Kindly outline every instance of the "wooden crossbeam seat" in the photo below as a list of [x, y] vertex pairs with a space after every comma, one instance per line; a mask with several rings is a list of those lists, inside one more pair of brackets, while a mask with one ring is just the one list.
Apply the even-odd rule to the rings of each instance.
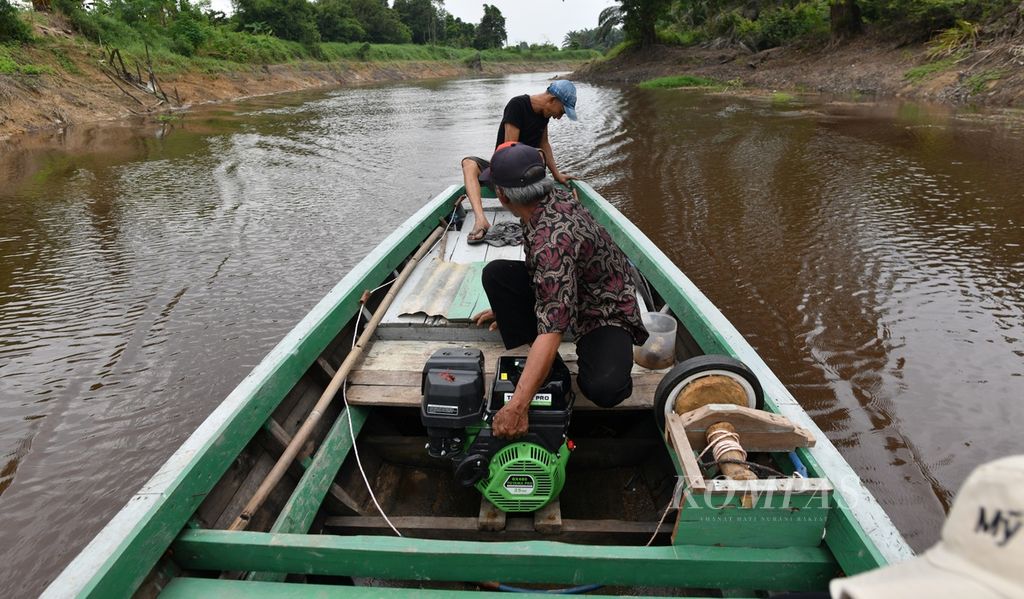
[[[503, 355], [526, 355], [528, 348], [524, 347], [508, 350], [499, 342], [398, 341], [394, 340], [377, 340], [368, 350], [361, 365], [349, 376], [350, 386], [346, 394], [350, 405], [371, 406], [418, 407], [422, 398], [420, 386], [423, 366], [431, 354], [438, 349], [470, 347], [479, 348], [485, 355], [485, 376], [488, 386], [493, 377], [498, 358]], [[654, 391], [664, 375], [664, 371], [646, 369], [635, 365], [633, 371], [633, 395], [614, 409], [651, 409]], [[574, 343], [561, 344], [559, 351], [573, 376], [579, 372]], [[582, 395], [576, 387], [577, 396], [576, 409], [587, 410], [600, 409]]]

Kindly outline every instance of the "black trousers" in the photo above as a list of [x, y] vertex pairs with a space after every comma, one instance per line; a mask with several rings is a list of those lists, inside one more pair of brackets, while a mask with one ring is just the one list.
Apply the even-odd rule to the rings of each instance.
[[[611, 325], [599, 327], [576, 340], [579, 372], [576, 382], [586, 397], [600, 407], [614, 407], [631, 395], [632, 389], [631, 369], [633, 362], [631, 335], [623, 328]], [[482, 274], [482, 284], [494, 312], [505, 347], [509, 349], [533, 342], [537, 336], [537, 323], [534, 292], [524, 261], [496, 260], [485, 265]]]

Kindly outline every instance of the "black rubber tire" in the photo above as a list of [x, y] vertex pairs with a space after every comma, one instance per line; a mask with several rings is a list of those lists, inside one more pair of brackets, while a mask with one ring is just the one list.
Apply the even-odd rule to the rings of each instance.
[[663, 431], [665, 427], [665, 405], [669, 399], [669, 395], [677, 385], [687, 378], [705, 371], [720, 370], [734, 374], [742, 378], [750, 384], [754, 392], [755, 405], [756, 409], [763, 409], [764, 396], [762, 387], [753, 372], [743, 363], [731, 357], [723, 355], [703, 355], [688, 359], [676, 365], [663, 377], [655, 392], [653, 408], [655, 420], [659, 429]]

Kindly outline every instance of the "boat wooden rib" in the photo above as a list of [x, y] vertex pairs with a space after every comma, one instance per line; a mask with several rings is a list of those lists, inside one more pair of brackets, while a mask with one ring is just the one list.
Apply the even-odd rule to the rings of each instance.
[[[467, 245], [471, 221], [458, 230], [446, 226], [464, 189], [453, 185], [434, 198], [387, 238], [333, 288], [231, 393], [46, 590], [44, 597], [164, 596], [169, 597], [297, 597], [402, 596], [443, 597], [474, 593], [485, 597], [511, 585], [539, 590], [593, 584], [609, 595], [755, 596], [765, 591], [824, 590], [831, 578], [863, 572], [910, 556], [906, 543], [858, 477], [746, 340], [666, 256], [588, 184], [572, 182], [580, 200], [619, 244], [644, 280], [639, 296], [651, 311], [663, 307], [679, 321], [677, 359], [719, 353], [740, 360], [755, 373], [764, 390], [764, 410], [787, 420], [817, 442], [789, 453], [767, 442], [762, 457], [786, 474], [801, 472], [803, 477], [750, 481], [706, 479], [683, 420], [671, 413], [663, 431], [654, 423], [653, 395], [665, 372], [634, 367], [634, 395], [615, 409], [601, 409], [580, 398], [569, 429], [576, 446], [559, 500], [532, 514], [504, 514], [482, 499], [478, 491], [455, 484], [449, 465], [427, 455], [419, 415], [421, 369], [428, 356], [441, 347], [474, 347], [483, 350], [489, 380], [498, 356], [508, 354], [496, 333], [473, 325], [468, 318], [487, 303], [479, 283], [479, 269], [487, 260], [522, 257], [522, 246]], [[230, 530], [309, 415], [353, 347], [355, 335], [379, 307], [398, 274], [422, 245], [427, 251], [398, 290], [348, 376], [343, 395], [329, 404], [283, 475], [240, 530]], [[485, 201], [493, 223], [510, 218], [491, 197]], [[575, 372], [575, 347], [566, 342], [560, 352]], [[439, 226], [446, 227], [436, 243], [423, 244]]]

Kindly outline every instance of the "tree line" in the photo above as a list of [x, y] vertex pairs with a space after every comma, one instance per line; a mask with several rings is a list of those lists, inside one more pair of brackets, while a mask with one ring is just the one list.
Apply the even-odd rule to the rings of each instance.
[[[441, 0], [233, 0], [234, 12], [230, 17], [210, 9], [209, 0], [31, 0], [35, 11], [63, 13], [75, 29], [94, 40], [108, 44], [142, 40], [158, 46], [163, 39], [171, 51], [188, 56], [197, 53], [244, 62], [264, 62], [295, 57], [263, 39], [268, 36], [301, 44], [306, 54], [322, 58], [321, 42], [380, 44], [410, 44], [443, 48], [487, 50], [501, 48], [508, 42], [504, 16], [496, 6], [483, 4], [479, 23], [467, 22], [447, 12]], [[1013, 0], [611, 0], [594, 28], [568, 32], [561, 45], [562, 49], [601, 51], [632, 45], [713, 43], [738, 44], [755, 51], [803, 40], [825, 41], [867, 34], [899, 44], [935, 39], [950, 47], [974, 43], [981, 32], [1000, 31], [1002, 21], [1024, 20], [1024, 4]], [[0, 0], [0, 43], [31, 41], [31, 31], [10, 0]], [[556, 46], [521, 44], [514, 49], [556, 51]], [[360, 57], [365, 58], [370, 49], [362, 47]]]
[[[211, 10], [209, 0], [31, 0], [35, 11], [60, 13], [81, 33], [98, 42], [113, 44], [142, 40], [157, 46], [165, 39], [171, 51], [189, 56], [215, 38], [222, 47], [231, 33], [272, 37], [300, 43], [315, 55], [320, 42], [382, 44], [413, 44], [465, 49], [487, 50], [504, 48], [508, 40], [505, 18], [497, 6], [483, 4], [480, 22], [466, 22], [446, 11], [442, 0], [232, 0], [234, 11], [230, 17], [219, 11]], [[31, 40], [31, 31], [11, 0], [0, 0], [0, 43]], [[543, 50], [558, 50], [554, 46], [544, 45]]]
[[504, 16], [496, 6], [484, 4], [482, 18], [478, 24], [466, 22], [444, 10], [443, 0], [395, 0], [391, 7], [386, 0], [320, 0], [314, 3], [303, 0], [232, 0], [235, 10], [233, 18], [240, 28], [255, 33], [264, 33], [307, 44], [319, 42], [359, 42], [405, 44], [426, 44], [483, 50], [503, 47], [507, 40]]
[[1004, 22], [1024, 17], [1024, 7], [1019, 0], [620, 0], [603, 11], [599, 18], [598, 33], [620, 25], [628, 42], [644, 47], [657, 43], [684, 44], [718, 42], [741, 44], [753, 50], [760, 50], [800, 40], [825, 41], [848, 38], [868, 33], [881, 40], [902, 44], [919, 42], [935, 38], [969, 41], [977, 35], [983, 23], [992, 31], [1004, 28]]

